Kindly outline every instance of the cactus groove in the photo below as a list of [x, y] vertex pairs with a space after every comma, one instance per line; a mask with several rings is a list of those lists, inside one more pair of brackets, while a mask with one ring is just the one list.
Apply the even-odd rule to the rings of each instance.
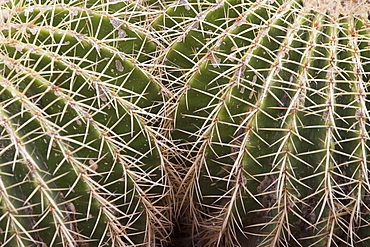
[[369, 109], [368, 90], [370, 75], [370, 4], [364, 0], [139, 0], [0, 0], [0, 246], [220, 246], [369, 246], [370, 190], [368, 159], [369, 145]]

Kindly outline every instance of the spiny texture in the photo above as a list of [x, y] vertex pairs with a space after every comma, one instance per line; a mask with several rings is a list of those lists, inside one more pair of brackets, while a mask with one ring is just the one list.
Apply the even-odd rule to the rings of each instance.
[[[174, 140], [178, 142], [187, 161], [188, 172], [184, 179], [183, 192], [186, 196], [182, 203], [189, 214], [183, 218], [189, 219], [193, 236], [197, 236], [189, 246], [368, 246], [370, 214], [368, 154], [369, 150], [369, 106], [368, 95], [370, 60], [370, 23], [363, 9], [361, 15], [342, 13], [334, 14], [327, 9], [313, 9], [308, 0], [304, 2], [275, 0], [246, 1], [230, 0], [203, 4], [194, 1], [184, 1], [163, 17], [162, 26], [171, 35], [178, 34], [167, 56], [168, 74], [172, 76], [173, 86], [181, 89], [176, 92], [179, 99], [175, 122]], [[357, 9], [368, 8], [358, 1]]]
[[[370, 73], [370, 26], [367, 1], [287, 0], [178, 0], [174, 1], [60, 0], [0, 0], [0, 245], [5, 246], [146, 246], [165, 245], [171, 231], [172, 214], [177, 217], [178, 236], [189, 234], [189, 246], [369, 246], [370, 214], [368, 154], [369, 136], [368, 90]], [[186, 246], [185, 239], [179, 238], [180, 245]]]
[[156, 43], [148, 40], [144, 32], [145, 19], [143, 14], [122, 17], [126, 12], [133, 12], [141, 7], [127, 2], [93, 1], [0, 1], [0, 246], [157, 246], [168, 237], [170, 204], [166, 200], [169, 190], [159, 138], [157, 138], [159, 115], [165, 97], [160, 85], [142, 68], [156, 50]]

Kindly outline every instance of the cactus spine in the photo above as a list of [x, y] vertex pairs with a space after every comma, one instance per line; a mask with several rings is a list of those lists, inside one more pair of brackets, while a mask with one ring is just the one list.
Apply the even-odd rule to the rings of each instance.
[[[369, 243], [369, 201], [368, 143], [369, 115], [368, 90], [370, 55], [369, 4], [365, 1], [290, 0], [146, 1], [107, 1], [103, 0], [69, 1], [50, 0], [28, 1], [0, 0], [0, 211], [0, 242], [2, 246], [164, 246], [172, 239], [189, 234], [179, 241], [184, 246], [365, 246]], [[173, 233], [172, 224], [176, 225], [179, 234]]]

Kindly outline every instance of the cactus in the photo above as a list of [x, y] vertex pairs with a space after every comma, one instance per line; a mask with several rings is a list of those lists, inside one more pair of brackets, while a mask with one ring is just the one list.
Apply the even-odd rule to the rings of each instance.
[[143, 32], [145, 23], [140, 15], [124, 18], [119, 17], [126, 11], [132, 11], [139, 6], [122, 2], [80, 1], [0, 1], [0, 216], [0, 246], [150, 246], [159, 245], [168, 238], [169, 230], [169, 204], [166, 198], [170, 191], [165, 170], [160, 141], [156, 136], [161, 119], [159, 115], [165, 98], [160, 84], [143, 68], [158, 45]]
[[112, 0], [32, 0], [28, 1], [0, 0], [0, 246], [169, 246], [173, 245], [196, 246], [369, 246], [370, 206], [367, 158], [369, 119], [367, 93], [370, 69], [370, 35], [368, 15], [370, 4], [363, 0], [215, 0], [207, 1], [185, 0]]
[[[217, 2], [201, 8], [199, 3], [183, 1], [182, 15], [168, 10], [162, 21], [162, 27], [170, 33], [183, 32], [173, 43], [167, 57], [168, 73], [172, 73], [177, 80], [173, 85], [177, 88], [178, 106], [176, 110], [174, 138], [183, 152], [187, 172], [183, 181], [183, 225], [188, 223], [192, 238], [188, 246], [368, 246], [369, 217], [368, 142], [369, 122], [367, 92], [369, 76], [369, 43], [370, 39], [368, 13], [370, 6], [366, 1], [286, 1], [282, 0], [262, 1], [246, 1], [231, 0]], [[189, 14], [190, 9], [198, 12]]]

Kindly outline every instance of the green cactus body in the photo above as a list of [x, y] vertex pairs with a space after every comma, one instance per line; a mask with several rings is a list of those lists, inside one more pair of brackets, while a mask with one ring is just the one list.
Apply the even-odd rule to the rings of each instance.
[[0, 34], [0, 71], [0, 175], [1, 226], [0, 242], [2, 246], [124, 246], [149, 246], [166, 239], [168, 221], [163, 200], [168, 191], [162, 158], [156, 138], [155, 122], [159, 119], [157, 114], [163, 103], [163, 96], [160, 92], [160, 86], [137, 65], [148, 60], [150, 55], [156, 48], [135, 25], [121, 20], [95, 7], [97, 11], [77, 6], [53, 5], [17, 5], [13, 7], [9, 4], [2, 6], [2, 14]]
[[[226, 14], [216, 20], [233, 20], [212, 34], [212, 42], [202, 44], [203, 56], [186, 62], [190, 66], [178, 64], [187, 76], [177, 110], [174, 136], [186, 148], [188, 163], [188, 195], [194, 199], [189, 207], [194, 219], [198, 222], [199, 239], [192, 242], [202, 246], [334, 246], [344, 244], [355, 245], [366, 244], [366, 231], [368, 223], [368, 170], [367, 163], [368, 127], [367, 92], [369, 47], [368, 16], [358, 12], [340, 12], [347, 3], [337, 3], [337, 10], [327, 10], [323, 3], [311, 8], [310, 1], [302, 3], [291, 1], [237, 1], [230, 6], [237, 6], [238, 18], [233, 19]], [[208, 31], [202, 27], [213, 24], [206, 17], [192, 30], [196, 35], [189, 34], [172, 46], [175, 53], [190, 47], [184, 40], [201, 36], [208, 37]], [[364, 3], [352, 3], [359, 8], [370, 8]]]

